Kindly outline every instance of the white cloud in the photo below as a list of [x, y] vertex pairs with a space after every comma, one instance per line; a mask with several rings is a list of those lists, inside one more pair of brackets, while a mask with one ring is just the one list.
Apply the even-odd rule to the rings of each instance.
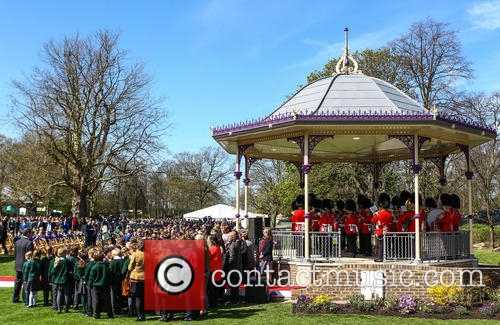
[[467, 10], [468, 13], [472, 22], [475, 26], [477, 28], [489, 30], [494, 30], [500, 27], [500, 1], [485, 1], [487, 2], [477, 3]]

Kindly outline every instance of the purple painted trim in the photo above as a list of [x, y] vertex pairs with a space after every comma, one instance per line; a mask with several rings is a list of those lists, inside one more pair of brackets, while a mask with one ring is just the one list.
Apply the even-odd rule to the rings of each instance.
[[235, 218], [239, 218], [240, 216], [240, 214], [235, 214]]
[[248, 218], [248, 215], [246, 214], [245, 213], [244, 218]]
[[[213, 136], [225, 135], [231, 132], [237, 132], [250, 130], [263, 127], [268, 128], [277, 125], [299, 121], [358, 121], [362, 120], [369, 121], [386, 121], [390, 122], [407, 121], [429, 121], [433, 120], [433, 116], [427, 112], [410, 112], [406, 113], [394, 112], [385, 112], [381, 111], [375, 112], [364, 111], [360, 110], [356, 111], [349, 110], [340, 112], [329, 112], [318, 114], [314, 114], [299, 112], [298, 114], [288, 113], [256, 119], [244, 122], [238, 122], [223, 126], [215, 127], [213, 131]], [[493, 127], [488, 127], [477, 122], [462, 118], [455, 117], [441, 112], [435, 120], [467, 127], [495, 135], [498, 134]]]
[[412, 167], [413, 174], [419, 174], [419, 173], [421, 169], [421, 165], [417, 164], [413, 164]]
[[249, 185], [250, 181], [250, 179], [248, 178], [244, 178], [243, 181], [244, 185], [247, 186]]
[[302, 169], [304, 173], [304, 174], [308, 174], [310, 171], [312, 167], [312, 165], [308, 164], [304, 164], [303, 166], [302, 164]]
[[236, 171], [235, 170], [234, 175], [237, 181], [238, 180], [241, 178], [242, 174], [242, 172], [240, 171]]
[[473, 173], [472, 171], [468, 171], [464, 173], [466, 174], [465, 175], [467, 179], [467, 180], [471, 180], [472, 179], [474, 174]]
[[473, 219], [476, 217], [473, 215], [467, 215], [467, 219]]
[[420, 219], [420, 214], [414, 214], [414, 218], [419, 219]]
[[308, 219], [310, 217], [309, 213], [305, 213], [304, 216], [305, 219]]

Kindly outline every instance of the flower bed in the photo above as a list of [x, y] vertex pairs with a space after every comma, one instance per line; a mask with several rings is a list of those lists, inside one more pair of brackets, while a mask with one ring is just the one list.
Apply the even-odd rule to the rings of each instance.
[[321, 295], [312, 297], [300, 296], [293, 306], [293, 313], [304, 313], [309, 314], [313, 313], [334, 314], [367, 314], [393, 316], [446, 319], [485, 319], [500, 320], [500, 290], [492, 290], [490, 286], [458, 288], [446, 285], [429, 288], [429, 292], [433, 295], [432, 301], [424, 301], [415, 299], [408, 295], [383, 299], [366, 300], [360, 295], [350, 297], [346, 303], [336, 303], [329, 295]]

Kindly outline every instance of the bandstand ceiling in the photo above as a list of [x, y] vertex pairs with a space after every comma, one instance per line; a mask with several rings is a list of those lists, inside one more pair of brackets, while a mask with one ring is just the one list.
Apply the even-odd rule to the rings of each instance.
[[443, 157], [460, 151], [460, 144], [471, 148], [494, 139], [497, 135], [494, 129], [479, 125], [471, 121], [448, 117], [436, 111], [430, 112], [392, 85], [379, 79], [359, 73], [339, 73], [327, 78], [320, 79], [304, 87], [267, 117], [247, 122], [212, 128], [212, 136], [229, 154], [237, 154], [239, 148], [244, 148], [244, 153], [247, 157], [275, 159], [296, 162], [303, 162], [302, 148], [297, 142], [307, 133], [312, 150], [309, 159], [309, 163], [328, 162], [380, 162], [411, 159], [413, 154], [403, 139], [413, 139], [415, 135], [420, 136], [422, 140], [419, 158]]

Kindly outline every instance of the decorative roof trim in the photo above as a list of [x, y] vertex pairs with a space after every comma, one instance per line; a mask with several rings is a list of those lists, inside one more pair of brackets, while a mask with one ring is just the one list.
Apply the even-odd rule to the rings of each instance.
[[366, 122], [373, 121], [388, 121], [395, 122], [403, 120], [406, 121], [429, 121], [436, 120], [474, 129], [494, 135], [498, 134], [494, 128], [483, 126], [480, 123], [460, 118], [449, 116], [442, 112], [435, 118], [433, 114], [417, 112], [407, 112], [403, 113], [397, 112], [369, 112], [365, 110], [360, 110], [356, 111], [350, 110], [335, 113], [330, 112], [319, 114], [311, 114], [307, 112], [297, 112], [284, 114], [270, 118], [269, 117], [243, 122], [235, 123], [223, 126], [212, 128], [212, 136], [218, 136], [236, 132], [246, 131], [259, 128], [266, 127], [270, 128], [283, 124], [296, 121], [358, 121], [362, 120]]

